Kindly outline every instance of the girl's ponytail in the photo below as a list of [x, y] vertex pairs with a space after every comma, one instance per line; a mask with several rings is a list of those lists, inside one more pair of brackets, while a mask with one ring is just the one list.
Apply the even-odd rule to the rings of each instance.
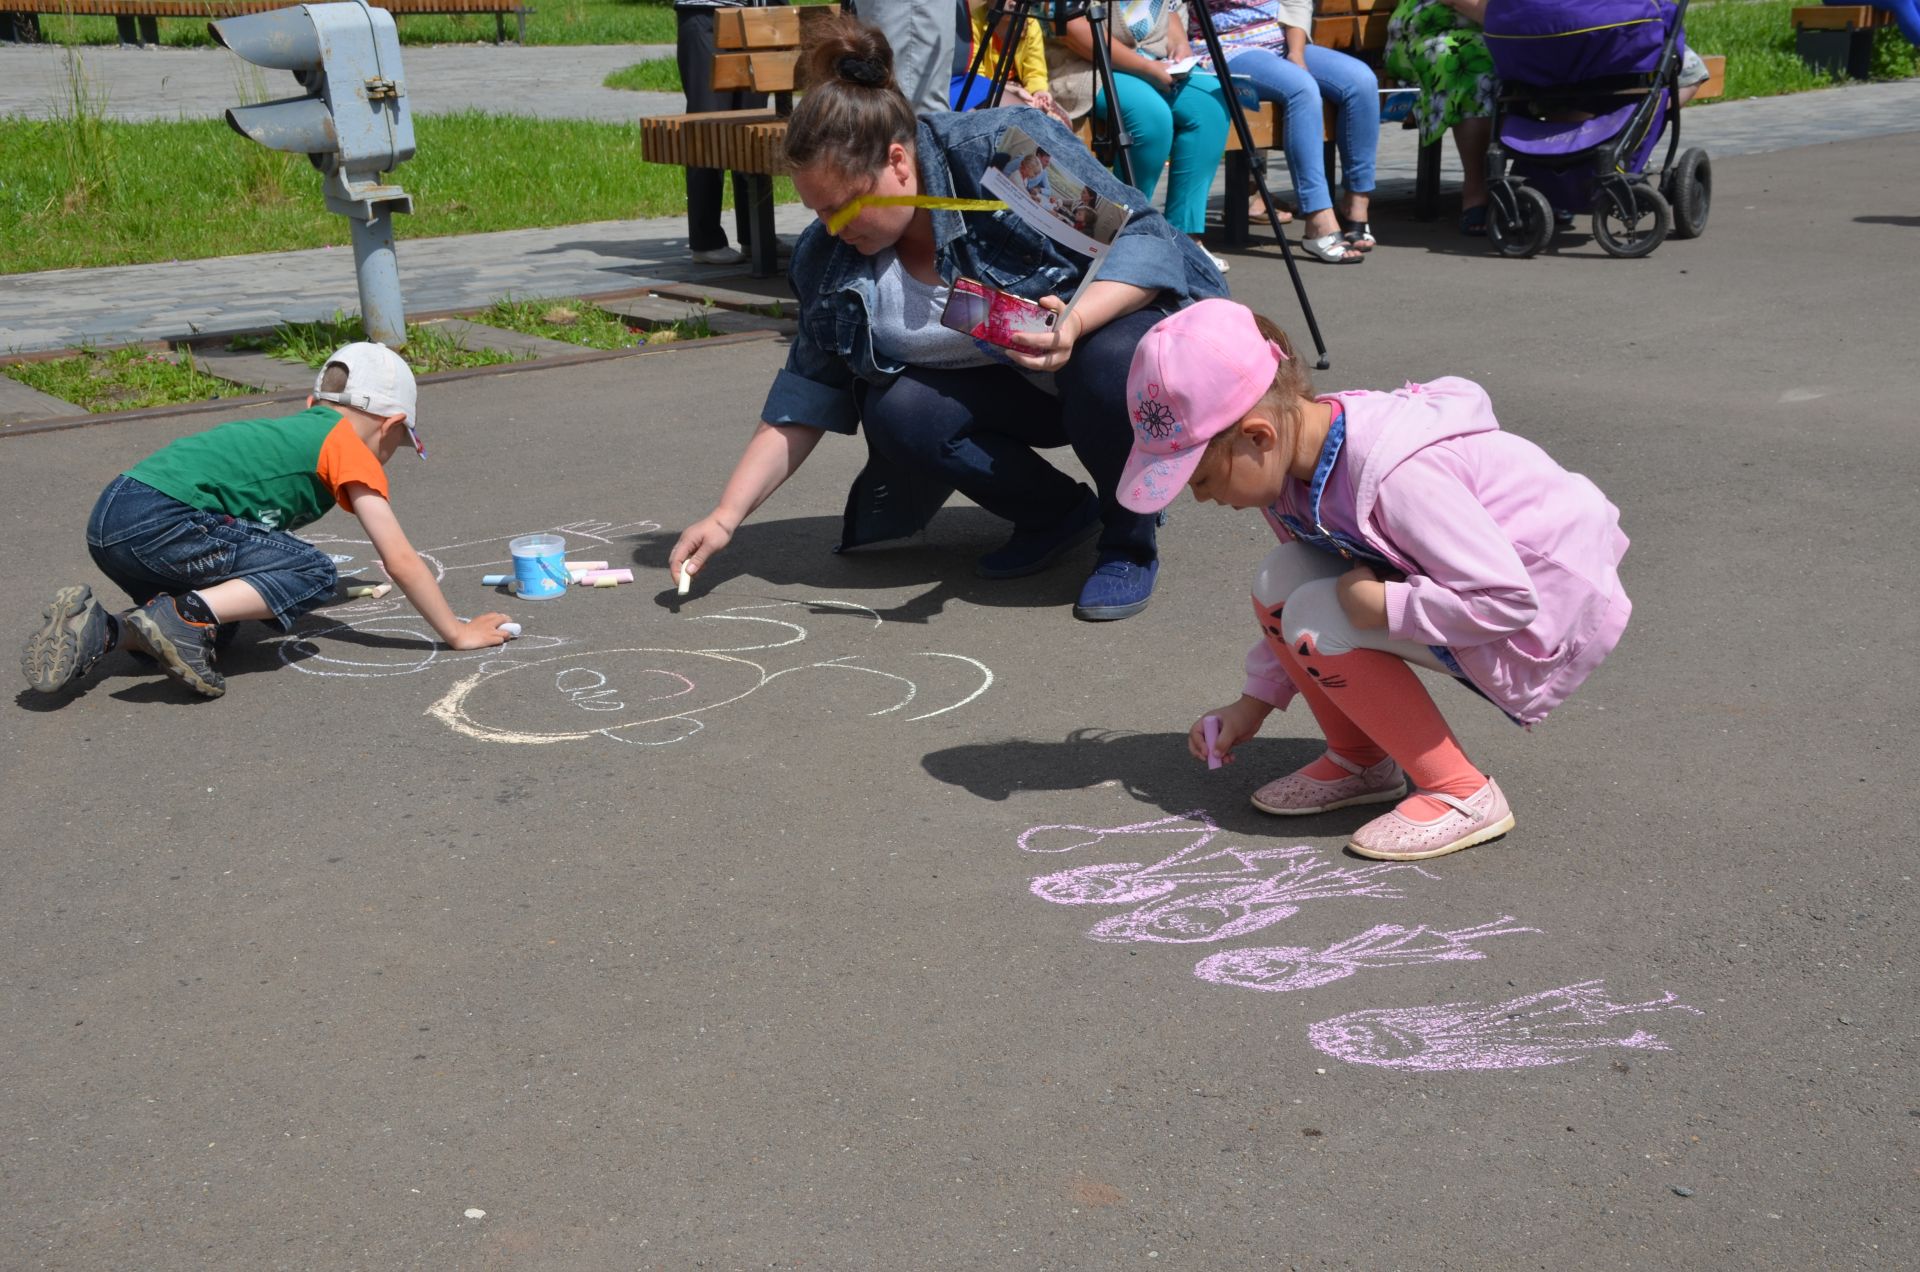
[[797, 85], [804, 91], [791, 116], [784, 144], [788, 165], [796, 170], [824, 164], [849, 175], [866, 175], [883, 167], [895, 142], [913, 148], [917, 132], [917, 117], [893, 78], [893, 52], [882, 33], [850, 16], [841, 14], [807, 24], [796, 72]]

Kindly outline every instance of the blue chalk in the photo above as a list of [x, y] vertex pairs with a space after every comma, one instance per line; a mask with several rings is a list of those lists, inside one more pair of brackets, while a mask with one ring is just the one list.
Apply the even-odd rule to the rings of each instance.
[[483, 575], [481, 581], [486, 586], [502, 586], [513, 582], [513, 575], [503, 573]]

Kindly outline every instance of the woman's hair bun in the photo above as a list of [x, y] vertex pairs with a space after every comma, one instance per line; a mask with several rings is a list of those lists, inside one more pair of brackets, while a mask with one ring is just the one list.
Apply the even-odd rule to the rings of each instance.
[[889, 68], [881, 58], [869, 56], [846, 55], [839, 58], [834, 66], [839, 78], [870, 88], [884, 88], [889, 81]]

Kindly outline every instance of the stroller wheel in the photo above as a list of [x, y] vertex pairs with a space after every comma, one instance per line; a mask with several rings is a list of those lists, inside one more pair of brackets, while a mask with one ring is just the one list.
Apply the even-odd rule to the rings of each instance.
[[1593, 234], [1603, 250], [1618, 258], [1637, 258], [1651, 253], [1667, 236], [1672, 226], [1672, 211], [1665, 197], [1648, 183], [1615, 181], [1603, 182], [1598, 193], [1592, 219]]
[[1518, 186], [1507, 183], [1491, 192], [1487, 225], [1490, 244], [1503, 256], [1511, 258], [1528, 258], [1539, 252], [1550, 240], [1554, 227], [1553, 209], [1546, 195], [1532, 186]]
[[1704, 233], [1710, 210], [1712, 179], [1710, 158], [1704, 150], [1693, 148], [1682, 153], [1661, 188], [1672, 209], [1674, 237], [1681, 239], [1697, 238]]

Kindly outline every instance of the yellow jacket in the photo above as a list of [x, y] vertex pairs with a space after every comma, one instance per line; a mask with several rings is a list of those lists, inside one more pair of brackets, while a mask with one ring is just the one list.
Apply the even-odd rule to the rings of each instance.
[[[1036, 18], [1026, 22], [1014, 54], [1012, 79], [1031, 92], [1048, 91], [1050, 87], [1043, 31], [1045, 23]], [[972, 49], [977, 52], [985, 38], [985, 27], [991, 0], [969, 0]], [[981, 62], [980, 76], [990, 78], [997, 63], [997, 54], [991, 54]], [[995, 50], [1000, 47], [996, 39]]]

